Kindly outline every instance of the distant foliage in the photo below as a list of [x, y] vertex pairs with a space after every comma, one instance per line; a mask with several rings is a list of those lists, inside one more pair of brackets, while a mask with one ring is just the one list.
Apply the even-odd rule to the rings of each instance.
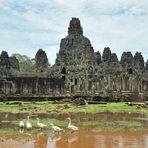
[[25, 72], [32, 71], [34, 68], [34, 63], [33, 59], [32, 59], [29, 57], [25, 55], [22, 55], [18, 53], [16, 53], [11, 56], [14, 56], [18, 59], [20, 68], [20, 72]]

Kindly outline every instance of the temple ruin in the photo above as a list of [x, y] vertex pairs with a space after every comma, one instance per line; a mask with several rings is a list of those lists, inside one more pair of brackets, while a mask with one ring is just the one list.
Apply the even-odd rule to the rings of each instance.
[[14, 57], [9, 57], [6, 51], [2, 51], [0, 58], [0, 67], [1, 71], [0, 76], [0, 95], [2, 99], [5, 95], [9, 98], [14, 96], [25, 97], [34, 97], [32, 96], [41, 97], [61, 97], [65, 98], [70, 97], [74, 98], [77, 97], [84, 97], [87, 99], [98, 97], [99, 98], [107, 98], [110, 100], [116, 100], [120, 99], [125, 100], [148, 100], [148, 60], [145, 62], [143, 57], [141, 53], [137, 51], [134, 56], [130, 51], [123, 53], [120, 60], [114, 52], [113, 54], [109, 47], [105, 47], [102, 56], [99, 51], [95, 52], [93, 47], [89, 39], [83, 35], [83, 29], [81, 26], [80, 20], [77, 18], [72, 18], [69, 25], [68, 30], [68, 35], [61, 40], [59, 52], [53, 66], [49, 66], [47, 56], [45, 52], [41, 49], [39, 49], [35, 57], [35, 67], [31, 72], [20, 74], [19, 71], [19, 65], [18, 60]]

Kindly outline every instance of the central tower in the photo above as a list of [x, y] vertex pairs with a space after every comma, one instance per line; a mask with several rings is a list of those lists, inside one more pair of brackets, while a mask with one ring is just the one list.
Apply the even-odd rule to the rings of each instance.
[[68, 31], [68, 36], [65, 38], [64, 38], [61, 40], [59, 54], [57, 54], [56, 65], [78, 65], [82, 64], [93, 63], [95, 62], [95, 58], [94, 51], [93, 47], [92, 47], [90, 42], [89, 39], [84, 36], [83, 35], [83, 30], [81, 26], [80, 20], [77, 18], [72, 18], [69, 24]]

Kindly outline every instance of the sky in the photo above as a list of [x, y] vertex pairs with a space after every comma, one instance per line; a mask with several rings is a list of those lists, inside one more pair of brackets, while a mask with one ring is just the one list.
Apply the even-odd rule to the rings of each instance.
[[80, 19], [83, 28], [84, 36], [89, 38], [95, 51], [100, 51], [101, 55], [102, 54], [104, 47], [110, 47], [111, 51], [117, 53], [119, 60], [124, 51], [131, 51], [134, 55], [136, 51], [142, 52], [145, 62], [148, 58], [148, 0], [73, 0], [75, 1], [69, 0], [0, 0], [0, 52], [4, 50], [8, 52], [9, 56], [13, 53], [19, 53], [34, 58], [36, 53], [38, 49], [42, 48], [47, 54], [50, 64], [54, 64], [56, 56], [59, 50], [60, 40], [68, 35], [67, 34], [69, 22], [73, 16]]

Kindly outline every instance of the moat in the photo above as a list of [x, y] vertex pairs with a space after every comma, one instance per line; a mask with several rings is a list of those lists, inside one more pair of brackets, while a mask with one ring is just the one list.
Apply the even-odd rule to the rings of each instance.
[[[127, 113], [123, 114], [119, 113], [110, 113], [106, 112], [98, 114], [97, 118], [92, 119], [90, 115], [84, 117], [83, 115], [76, 118], [74, 117], [72, 122], [80, 128], [78, 132], [71, 133], [67, 128], [68, 121], [66, 119], [66, 115], [58, 119], [52, 118], [48, 118], [40, 116], [42, 123], [46, 123], [48, 126], [43, 129], [39, 129], [36, 124], [36, 116], [34, 115], [30, 116], [31, 123], [33, 124], [32, 130], [25, 130], [21, 131], [18, 126], [18, 123], [21, 118], [23, 119], [26, 118], [26, 115], [16, 116], [8, 113], [0, 114], [0, 129], [1, 133], [0, 136], [0, 144], [2, 148], [7, 148], [11, 146], [13, 148], [21, 147], [36, 148], [70, 148], [68, 147], [75, 148], [81, 148], [85, 147], [88, 148], [92, 147], [95, 148], [108, 148], [112, 147], [119, 148], [127, 147], [136, 148], [147, 148], [148, 144], [148, 120], [147, 116], [144, 116], [140, 114]], [[60, 133], [55, 133], [51, 128], [50, 124], [51, 122], [56, 124], [64, 129], [64, 131]]]

